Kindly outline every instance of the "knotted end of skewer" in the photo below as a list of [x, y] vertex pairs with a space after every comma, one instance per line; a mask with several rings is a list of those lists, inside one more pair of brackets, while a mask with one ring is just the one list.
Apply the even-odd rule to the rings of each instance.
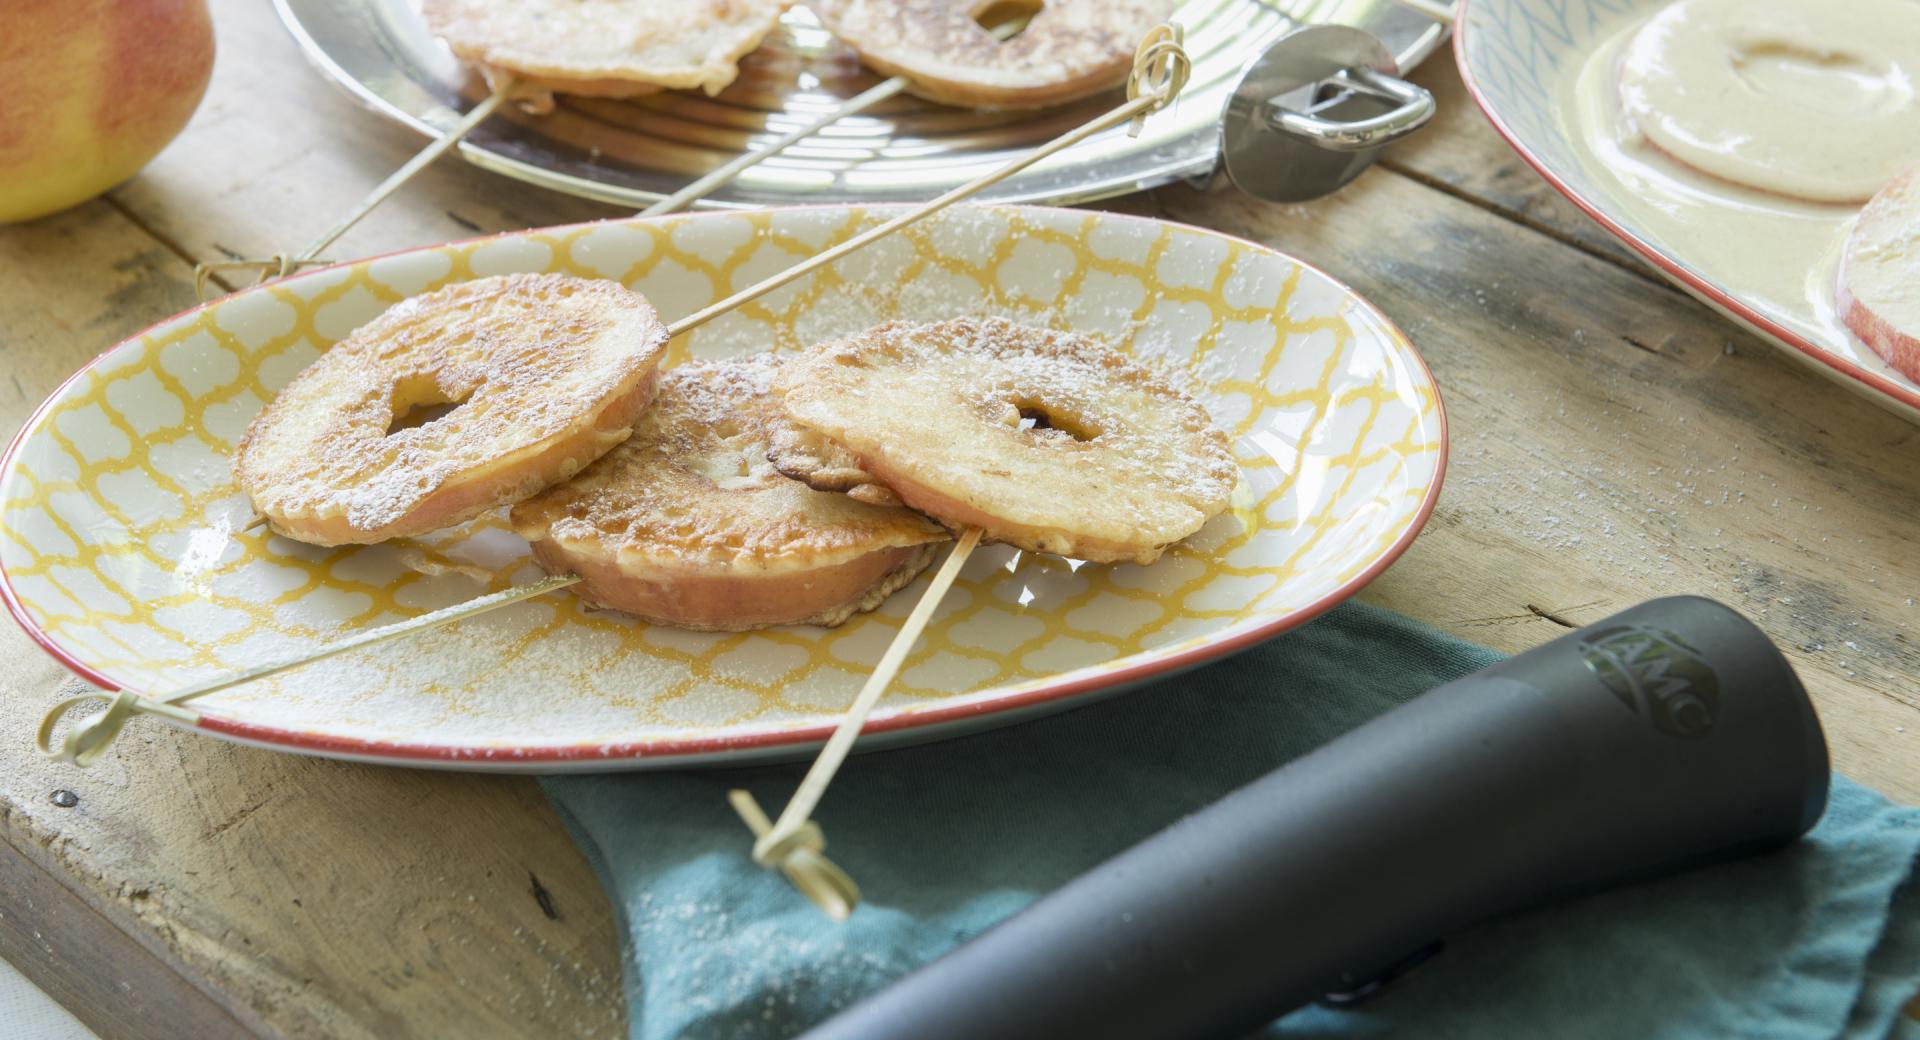
[[1182, 46], [1184, 30], [1178, 23], [1164, 23], [1150, 30], [1138, 46], [1127, 84], [1129, 102], [1148, 97], [1150, 103], [1135, 113], [1128, 130], [1129, 136], [1138, 137], [1147, 117], [1170, 103], [1184, 87], [1191, 73], [1191, 60]]
[[202, 300], [206, 298], [206, 284], [213, 274], [223, 271], [246, 270], [259, 272], [256, 285], [287, 276], [305, 267], [329, 265], [332, 261], [314, 258], [368, 213], [446, 151], [461, 142], [472, 129], [487, 118], [516, 93], [516, 81], [510, 76], [502, 76], [492, 84], [492, 92], [376, 187], [347, 214], [298, 254], [279, 254], [263, 259], [247, 259], [196, 264], [195, 272], [196, 290]]
[[[84, 768], [99, 758], [112, 743], [133, 714], [149, 714], [192, 725], [200, 723], [201, 715], [181, 705], [188, 701], [335, 656], [441, 626], [576, 584], [581, 580], [577, 575], [563, 574], [508, 588], [416, 617], [366, 630], [274, 662], [221, 675], [160, 697], [147, 697], [125, 690], [113, 695], [94, 690], [59, 702], [43, 718], [36, 737], [37, 747], [49, 758]], [[55, 750], [54, 733], [61, 719], [75, 706], [95, 700], [109, 703], [106, 710], [77, 723]]]
[[933, 577], [924, 593], [896, 635], [797, 788], [777, 824], [770, 821], [749, 792], [737, 789], [729, 792], [730, 803], [756, 836], [752, 857], [764, 867], [781, 869], [798, 890], [835, 921], [845, 921], [859, 900], [859, 889], [849, 876], [824, 856], [825, 836], [810, 817], [874, 708], [984, 533], [978, 528], [967, 528]]
[[768, 817], [749, 791], [736, 789], [729, 792], [729, 801], [756, 837], [752, 855], [756, 862], [769, 869], [779, 869], [800, 892], [837, 923], [847, 920], [860, 898], [859, 888], [849, 875], [824, 856], [825, 838], [818, 824], [810, 820], [787, 832], [777, 833]]
[[[115, 694], [93, 691], [63, 700], [51, 708], [44, 716], [36, 736], [37, 748], [51, 760], [85, 768], [100, 758], [118, 737], [131, 717], [139, 712], [193, 720], [193, 714], [176, 706], [149, 700], [125, 689]], [[74, 707], [90, 701], [105, 702], [107, 708], [75, 723], [56, 747], [54, 743], [54, 734], [60, 720]]]
[[207, 284], [215, 274], [233, 271], [250, 271], [257, 275], [256, 284], [284, 277], [305, 267], [329, 265], [331, 260], [297, 257], [282, 253], [266, 258], [196, 263], [194, 271], [196, 294], [203, 300], [207, 298]]

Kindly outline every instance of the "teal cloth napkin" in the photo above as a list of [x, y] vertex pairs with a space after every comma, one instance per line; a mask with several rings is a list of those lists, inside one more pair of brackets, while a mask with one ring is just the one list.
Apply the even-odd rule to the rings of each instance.
[[[803, 767], [550, 777], [542, 782], [598, 871], [622, 924], [632, 1037], [642, 1040], [788, 1038], [963, 942], [1092, 866], [1270, 770], [1434, 686], [1497, 661], [1499, 655], [1388, 612], [1351, 603], [1302, 628], [1224, 661], [1093, 706], [980, 736], [851, 758], [816, 814], [830, 840], [830, 854], [862, 884], [866, 901], [845, 925], [831, 924], [779, 877], [750, 862], [748, 833], [724, 800], [728, 788], [746, 786], [774, 813], [790, 794]], [[1369, 1001], [1341, 1011], [1312, 1005], [1278, 1020], [1262, 1036], [1476, 1038], [1809, 1038], [1920, 1035], [1898, 1012], [1920, 984], [1920, 894], [1909, 881], [1920, 840], [1920, 813], [1837, 777], [1826, 816], [1808, 839], [1784, 851], [1605, 893], [1512, 917], [1452, 937], [1444, 953]]]

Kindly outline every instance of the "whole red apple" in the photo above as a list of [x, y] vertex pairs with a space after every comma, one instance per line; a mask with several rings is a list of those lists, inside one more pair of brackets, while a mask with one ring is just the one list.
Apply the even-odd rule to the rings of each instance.
[[181, 130], [201, 100], [212, 69], [214, 41], [206, 0], [0, 0], [0, 222], [21, 221], [61, 210], [100, 194], [137, 172]]

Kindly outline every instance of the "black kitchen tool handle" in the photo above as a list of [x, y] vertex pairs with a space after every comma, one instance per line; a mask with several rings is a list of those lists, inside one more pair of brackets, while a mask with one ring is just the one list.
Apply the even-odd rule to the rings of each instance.
[[1785, 844], [1809, 830], [1824, 809], [1830, 774], [1823, 734], [1801, 682], [1767, 636], [1736, 612], [1708, 599], [1677, 597], [1651, 601], [1438, 688], [1254, 782], [1091, 871], [980, 937], [808, 1033], [808, 1040], [1235, 1037], [1331, 990], [1352, 989], [1451, 931], [1515, 908]]

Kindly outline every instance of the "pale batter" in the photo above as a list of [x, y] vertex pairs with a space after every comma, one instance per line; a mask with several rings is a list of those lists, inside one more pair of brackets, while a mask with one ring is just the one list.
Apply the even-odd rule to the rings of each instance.
[[[1735, 295], [1764, 318], [1800, 338], [1874, 373], [1903, 378], [1845, 329], [1835, 313], [1834, 286], [1840, 248], [1859, 210], [1856, 204], [1812, 202], [1746, 186], [1706, 174], [1652, 144], [1623, 110], [1616, 74], [1624, 50], [1648, 22], [1625, 21], [1558, 85], [1556, 107], [1577, 160], [1593, 177], [1608, 214], [1638, 238], [1677, 258], [1705, 280]], [[1920, 1], [1898, 0], [1903, 12], [1920, 12]], [[1920, 161], [1920, 141], [1909, 141], [1909, 155]]]
[[1763, 191], [1821, 202], [1863, 202], [1920, 154], [1920, 3], [1905, 0], [1678, 0], [1649, 19], [1628, 39], [1618, 65], [1619, 99], [1628, 118], [1656, 147], [1708, 174]]

